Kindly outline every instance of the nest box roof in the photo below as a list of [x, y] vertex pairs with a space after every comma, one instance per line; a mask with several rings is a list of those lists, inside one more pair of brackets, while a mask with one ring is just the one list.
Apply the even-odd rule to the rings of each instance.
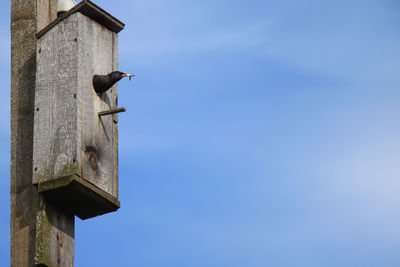
[[125, 24], [120, 21], [98, 6], [92, 2], [88, 0], [83, 0], [78, 4], [68, 11], [61, 15], [42, 30], [35, 35], [39, 38], [51, 29], [61, 21], [69, 16], [74, 13], [79, 12], [84, 15], [88, 17], [107, 28], [112, 31], [116, 33], [120, 32], [124, 28]]

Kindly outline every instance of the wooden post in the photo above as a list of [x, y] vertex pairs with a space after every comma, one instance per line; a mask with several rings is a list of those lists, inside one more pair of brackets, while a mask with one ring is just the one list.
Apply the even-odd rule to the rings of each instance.
[[39, 194], [36, 186], [32, 184], [33, 123], [36, 68], [36, 33], [45, 27], [56, 18], [56, 0], [11, 0], [11, 219], [11, 266], [18, 267], [43, 266], [74, 266], [74, 216], [49, 203]]

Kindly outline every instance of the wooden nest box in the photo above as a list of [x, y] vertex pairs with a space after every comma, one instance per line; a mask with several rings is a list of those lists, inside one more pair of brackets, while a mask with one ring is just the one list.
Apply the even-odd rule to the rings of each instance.
[[89, 218], [117, 210], [120, 206], [118, 199], [118, 118], [116, 114], [99, 117], [99, 112], [117, 108], [117, 85], [99, 97], [93, 89], [92, 78], [94, 74], [107, 74], [118, 69], [118, 38], [117, 33], [123, 29], [124, 24], [91, 2], [84, 0], [73, 8], [59, 17], [44, 29], [37, 34], [37, 62], [34, 123], [33, 172], [33, 181], [45, 198], [82, 219]]

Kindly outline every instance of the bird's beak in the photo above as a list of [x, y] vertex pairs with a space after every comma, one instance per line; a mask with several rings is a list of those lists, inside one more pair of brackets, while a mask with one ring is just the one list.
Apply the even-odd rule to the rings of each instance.
[[125, 73], [121, 75], [123, 76], [121, 77], [129, 77], [129, 80], [132, 80], [130, 79], [136, 75], [133, 74]]

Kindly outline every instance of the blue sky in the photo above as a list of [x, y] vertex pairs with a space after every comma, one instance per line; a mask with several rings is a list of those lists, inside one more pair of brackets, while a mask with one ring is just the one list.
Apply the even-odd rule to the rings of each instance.
[[[75, 266], [220, 267], [357, 267], [400, 267], [400, 115], [400, 92], [398, 82], [400, 66], [400, 4], [393, 0], [339, 1], [293, 0], [271, 1], [224, 1], [157, 1], [102, 0], [95, 2], [125, 23], [127, 27], [119, 34], [120, 70], [137, 74], [132, 82], [123, 79], [119, 85], [119, 103], [129, 111], [120, 115], [119, 177], [121, 209], [114, 213], [84, 221], [76, 219], [76, 243]], [[0, 140], [3, 150], [1, 154], [0, 209], [9, 215], [9, 82], [5, 82], [3, 88], [7, 96], [0, 99]], [[3, 14], [0, 18], [1, 80], [9, 80], [9, 2], [0, 3]], [[0, 260], [9, 266], [9, 216], [2, 216], [0, 223]]]

